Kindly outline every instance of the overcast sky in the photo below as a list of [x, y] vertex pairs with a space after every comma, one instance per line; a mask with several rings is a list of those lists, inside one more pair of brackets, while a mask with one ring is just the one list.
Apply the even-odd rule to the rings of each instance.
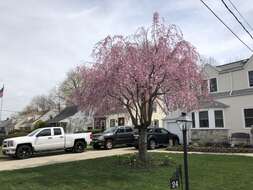
[[[213, 57], [222, 64], [231, 61], [249, 57], [251, 54], [198, 0], [83, 0], [7, 0], [0, 0], [0, 86], [4, 83], [5, 89], [3, 110], [19, 111], [26, 105], [27, 105], [33, 96], [41, 94], [46, 94], [63, 80], [68, 70], [87, 61], [92, 61], [90, 54], [95, 43], [110, 34], [120, 34], [127, 35], [133, 33], [140, 26], [149, 26], [152, 21], [152, 14], [157, 10], [167, 23], [178, 25], [183, 32], [185, 39], [189, 41], [197, 48], [199, 53], [209, 57]], [[225, 9], [220, 0], [205, 0], [245, 42], [253, 48], [253, 42]], [[251, 0], [232, 0], [237, 7], [248, 21], [253, 25], [253, 8]], [[3, 112], [4, 118], [8, 116], [11, 112]]]

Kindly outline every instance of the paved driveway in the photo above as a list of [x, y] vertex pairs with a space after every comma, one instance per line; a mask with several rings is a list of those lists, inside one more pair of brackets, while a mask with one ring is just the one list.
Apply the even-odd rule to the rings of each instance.
[[74, 154], [74, 153], [69, 154], [71, 153], [66, 154], [62, 152], [63, 153], [53, 153], [45, 155], [37, 156], [33, 157], [29, 159], [22, 160], [18, 160], [3, 156], [0, 157], [0, 171], [8, 170], [12, 170], [26, 168], [30, 168], [40, 166], [53, 164], [60, 163], [75, 161], [84, 160], [109, 156], [127, 154], [136, 152], [137, 151], [133, 148], [115, 148], [117, 149], [107, 150], [92, 150], [81, 153]]

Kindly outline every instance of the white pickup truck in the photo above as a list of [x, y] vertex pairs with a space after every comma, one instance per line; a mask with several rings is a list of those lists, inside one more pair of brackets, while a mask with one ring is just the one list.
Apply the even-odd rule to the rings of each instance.
[[37, 129], [32, 132], [26, 136], [6, 139], [3, 141], [2, 150], [3, 154], [15, 157], [19, 159], [25, 159], [31, 157], [33, 153], [37, 152], [46, 151], [59, 150], [72, 151], [78, 153], [83, 152], [88, 144], [90, 144], [92, 138], [92, 134], [90, 133], [65, 134], [62, 127], [49, 127]]

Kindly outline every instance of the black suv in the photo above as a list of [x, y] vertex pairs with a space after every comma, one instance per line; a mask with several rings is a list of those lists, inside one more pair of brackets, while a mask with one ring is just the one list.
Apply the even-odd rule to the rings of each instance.
[[[176, 135], [163, 128], [148, 128], [147, 131], [147, 136], [148, 148], [151, 149], [155, 149], [156, 147], [165, 146], [169, 145], [170, 141], [172, 141], [173, 145], [178, 145], [179, 143], [179, 137]], [[135, 140], [134, 145], [138, 150], [138, 141], [139, 135], [135, 135]]]
[[113, 127], [106, 129], [103, 133], [95, 134], [93, 135], [92, 142], [91, 142], [93, 146], [94, 149], [98, 149], [102, 147], [106, 148], [107, 149], [111, 149], [116, 145], [124, 145], [133, 146], [134, 140], [134, 133], [133, 128], [125, 126], [121, 126], [117, 127]]

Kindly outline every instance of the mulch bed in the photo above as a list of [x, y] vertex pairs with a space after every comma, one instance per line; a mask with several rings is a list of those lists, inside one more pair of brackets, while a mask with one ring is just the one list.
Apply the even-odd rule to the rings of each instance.
[[[188, 151], [193, 152], [204, 152], [221, 153], [253, 153], [253, 148], [249, 148], [235, 147], [231, 148], [233, 147], [226, 148], [228, 147], [201, 147], [189, 146], [188, 149]], [[170, 151], [183, 151], [183, 147], [182, 146], [178, 146], [176, 147], [168, 147], [167, 150]]]

